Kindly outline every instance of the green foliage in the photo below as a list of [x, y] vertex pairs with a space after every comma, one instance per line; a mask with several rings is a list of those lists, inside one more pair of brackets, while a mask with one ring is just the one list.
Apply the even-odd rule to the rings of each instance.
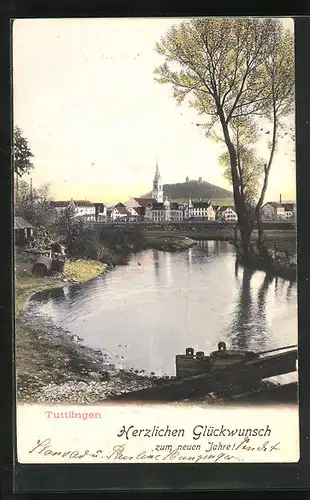
[[[261, 178], [264, 166], [261, 160], [257, 158], [257, 156], [253, 148], [240, 147], [238, 150], [238, 169], [241, 182], [240, 183], [243, 195], [246, 202], [250, 203], [254, 203], [258, 196], [261, 182]], [[229, 153], [226, 150], [219, 158], [220, 165], [224, 166], [224, 176], [231, 184], [232, 182]]]
[[87, 224], [82, 217], [76, 217], [76, 211], [73, 204], [70, 204], [61, 214], [57, 222], [58, 231], [63, 238], [69, 255], [77, 257], [82, 257], [108, 263], [113, 262], [113, 255], [110, 250], [101, 240], [100, 234], [92, 228], [88, 228]]
[[25, 181], [21, 180], [19, 187], [19, 194], [16, 199], [14, 208], [15, 214], [24, 218], [30, 222], [35, 226], [43, 226], [47, 229], [51, 229], [56, 219], [56, 213], [51, 204], [52, 199], [50, 193], [50, 188], [49, 184], [44, 184], [38, 188], [35, 188], [31, 190], [29, 184]]
[[[231, 126], [231, 135], [236, 152], [237, 166], [238, 175], [240, 180], [240, 188], [243, 198], [248, 205], [254, 205], [260, 191], [261, 181], [264, 171], [264, 165], [263, 160], [259, 158], [255, 150], [252, 145], [257, 139], [257, 131], [253, 122], [249, 117], [242, 117], [238, 120], [235, 120]], [[224, 166], [224, 176], [232, 185], [232, 178], [229, 152], [225, 151], [219, 158], [219, 164]]]
[[83, 219], [76, 216], [76, 210], [74, 205], [70, 203], [61, 213], [57, 222], [57, 226], [60, 232], [64, 239], [64, 242], [70, 255], [83, 255], [82, 250], [85, 244], [83, 234], [85, 230], [85, 223]]
[[17, 176], [21, 177], [25, 174], [29, 173], [29, 172], [33, 167], [31, 160], [34, 157], [29, 147], [27, 139], [23, 135], [22, 131], [19, 127], [15, 127], [13, 137], [13, 167], [14, 171]]
[[[239, 216], [247, 203], [247, 197], [258, 196], [259, 179], [263, 178], [259, 203], [262, 202], [268, 181], [268, 177], [278, 142], [282, 119], [292, 112], [294, 104], [294, 47], [292, 34], [284, 30], [281, 21], [273, 19], [230, 18], [222, 19], [211, 18], [186, 21], [171, 28], [156, 46], [157, 52], [165, 58], [165, 62], [155, 70], [156, 81], [163, 84], [172, 84], [173, 94], [178, 103], [185, 102], [196, 109], [198, 114], [204, 117], [205, 122], [199, 125], [204, 129], [206, 136], [225, 145], [228, 153], [221, 156], [221, 160], [226, 167], [226, 176], [233, 184], [235, 203]], [[260, 137], [266, 137], [269, 143], [269, 157], [264, 162], [267, 168], [262, 168], [263, 161], [255, 156], [255, 145]], [[260, 125], [262, 119], [267, 121], [273, 132], [264, 130]], [[254, 176], [253, 182], [244, 181], [250, 174]]]

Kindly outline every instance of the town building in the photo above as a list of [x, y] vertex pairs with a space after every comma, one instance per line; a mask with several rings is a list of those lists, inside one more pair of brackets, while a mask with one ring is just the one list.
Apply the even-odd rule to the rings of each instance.
[[206, 202], [202, 201], [192, 203], [190, 200], [189, 202], [185, 209], [185, 218], [191, 219], [193, 218], [199, 220], [215, 220], [215, 212], [213, 207], [211, 201]]
[[268, 202], [262, 207], [261, 211], [262, 219], [265, 220], [290, 220], [295, 219], [296, 215], [296, 203], [290, 203], [282, 202], [284, 203], [272, 202]]
[[95, 204], [87, 200], [72, 200], [68, 201], [51, 201], [51, 205], [59, 215], [61, 213], [70, 206], [74, 208], [76, 216], [87, 216], [90, 218], [95, 218], [96, 214], [96, 209]]
[[118, 203], [113, 207], [109, 213], [109, 218], [113, 221], [128, 221], [130, 216], [130, 214], [124, 204], [120, 203]]
[[284, 218], [287, 220], [291, 220], [296, 218], [296, 203], [283, 203], [284, 213]]
[[159, 170], [158, 163], [156, 163], [156, 167], [152, 189], [152, 198], [131, 198], [124, 204], [130, 215], [129, 220], [143, 220], [151, 222], [158, 222], [179, 221], [183, 221], [184, 212], [183, 207], [176, 203], [171, 203], [166, 196], [164, 199], [163, 182]]
[[126, 207], [127, 210], [129, 214], [129, 221], [134, 222], [144, 221], [145, 213], [145, 207], [141, 206], [138, 206], [134, 207]]
[[123, 205], [125, 205], [127, 209], [132, 208], [143, 207], [144, 209], [147, 208], [151, 208], [154, 203], [157, 203], [157, 200], [154, 198], [140, 198], [136, 197], [138, 198], [131, 198]]
[[169, 220], [172, 221], [183, 221], [184, 217], [184, 209], [183, 205], [181, 205], [175, 202], [171, 202], [170, 205], [169, 216]]
[[237, 214], [235, 208], [231, 206], [224, 205], [219, 207], [216, 214], [216, 218], [219, 220], [230, 221], [237, 221], [238, 219]]
[[176, 222], [178, 221], [182, 221], [184, 217], [184, 211], [181, 206], [177, 203], [169, 203], [167, 197], [163, 203], [153, 203], [152, 207], [146, 208], [145, 215], [145, 220], [156, 222], [168, 222], [172, 221]]
[[279, 203], [275, 202], [269, 202], [265, 204], [264, 204], [261, 209], [261, 215], [263, 220], [275, 220], [281, 218], [283, 214], [284, 216], [284, 210]]

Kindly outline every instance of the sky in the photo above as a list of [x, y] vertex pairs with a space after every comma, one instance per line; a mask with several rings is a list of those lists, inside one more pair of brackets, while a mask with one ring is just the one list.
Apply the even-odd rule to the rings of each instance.
[[[31, 174], [34, 187], [49, 182], [54, 199], [85, 199], [111, 204], [150, 192], [157, 159], [164, 183], [184, 182], [187, 175], [192, 179], [202, 178], [206, 181], [224, 188], [231, 189], [223, 175], [223, 168], [218, 163], [218, 156], [224, 151], [221, 146], [205, 138], [203, 131], [194, 125], [200, 121], [193, 109], [178, 105], [172, 96], [172, 86], [157, 84], [154, 79], [154, 69], [164, 61], [155, 51], [155, 45], [171, 26], [182, 21], [177, 19], [150, 18], [110, 19], [18, 19], [13, 22], [13, 123], [21, 128], [34, 155], [33, 161], [35, 168]], [[281, 143], [273, 165], [266, 200], [278, 200], [280, 193], [285, 200], [295, 200], [295, 169], [293, 143]], [[286, 27], [293, 30], [293, 22], [290, 18], [282, 20]]]

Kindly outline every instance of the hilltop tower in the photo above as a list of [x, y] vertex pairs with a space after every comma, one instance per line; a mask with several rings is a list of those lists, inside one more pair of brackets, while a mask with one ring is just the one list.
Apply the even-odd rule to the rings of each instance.
[[163, 185], [158, 166], [158, 162], [156, 162], [156, 168], [154, 177], [153, 182], [152, 198], [157, 199], [155, 200], [159, 203], [163, 203], [164, 198], [163, 195]]

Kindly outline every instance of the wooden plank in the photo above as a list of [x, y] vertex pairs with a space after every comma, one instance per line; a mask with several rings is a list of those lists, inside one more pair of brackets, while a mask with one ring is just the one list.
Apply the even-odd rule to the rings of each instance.
[[109, 399], [114, 400], [149, 401], [175, 401], [202, 397], [208, 393], [213, 392], [221, 394], [239, 392], [245, 387], [255, 386], [261, 379], [296, 371], [297, 350], [289, 351], [291, 352], [274, 355], [259, 359], [225, 370], [219, 370], [208, 373], [171, 382], [171, 383], [113, 396]]
[[272, 401], [273, 403], [292, 402], [297, 402], [298, 398], [298, 386], [297, 382], [292, 382], [287, 384], [274, 386], [262, 389], [252, 392], [245, 393], [232, 396], [229, 400], [239, 402], [248, 401], [252, 402], [261, 401], [265, 402], [268, 401]]

